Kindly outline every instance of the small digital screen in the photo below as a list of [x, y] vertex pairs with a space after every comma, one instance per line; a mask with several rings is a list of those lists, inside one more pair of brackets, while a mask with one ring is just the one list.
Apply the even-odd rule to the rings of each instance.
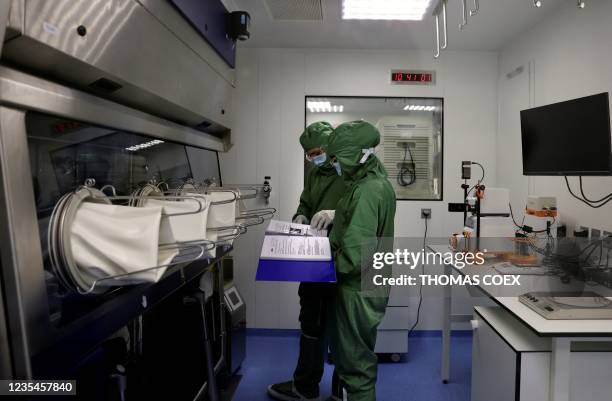
[[233, 305], [236, 305], [240, 303], [240, 300], [235, 292], [231, 291], [233, 292], [229, 292], [228, 295]]
[[429, 83], [433, 83], [433, 73], [429, 72], [421, 72], [399, 71], [392, 71], [391, 74], [391, 81], [395, 83], [422, 83], [424, 84]]

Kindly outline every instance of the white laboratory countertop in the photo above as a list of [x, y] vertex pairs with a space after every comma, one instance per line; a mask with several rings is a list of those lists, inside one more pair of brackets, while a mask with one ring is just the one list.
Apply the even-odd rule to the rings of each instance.
[[[479, 285], [478, 287], [483, 291], [492, 299], [512, 314], [527, 326], [541, 336], [560, 337], [612, 337], [612, 319], [592, 320], [552, 320], [546, 319], [519, 301], [518, 296], [502, 296], [503, 292], [503, 288], [491, 286]], [[456, 272], [468, 276], [488, 274], [499, 274], [496, 270], [489, 266], [485, 265], [479, 266], [471, 266], [461, 269], [454, 266], [450, 265]], [[431, 245], [427, 247], [434, 252], [444, 253], [449, 252], [450, 248], [446, 245]], [[526, 280], [543, 280], [545, 276], [522, 276]]]
[[551, 343], [551, 338], [539, 336], [503, 309], [499, 307], [495, 307], [475, 306], [474, 310], [475, 314], [483, 320], [492, 328], [517, 352], [550, 352], [552, 348]]

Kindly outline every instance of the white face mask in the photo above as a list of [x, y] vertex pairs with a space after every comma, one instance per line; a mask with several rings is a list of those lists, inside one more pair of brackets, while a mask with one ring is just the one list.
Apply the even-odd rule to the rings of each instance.
[[358, 163], [363, 164], [366, 162], [370, 155], [375, 154], [375, 148], [369, 148], [367, 149], [362, 149], [363, 156]]
[[319, 167], [324, 164], [327, 160], [327, 155], [324, 153], [321, 154], [311, 158], [312, 163], [318, 167]]
[[341, 167], [339, 162], [335, 161], [337, 162], [333, 162], [332, 164], [336, 170], [337, 173], [340, 177], [342, 174]]

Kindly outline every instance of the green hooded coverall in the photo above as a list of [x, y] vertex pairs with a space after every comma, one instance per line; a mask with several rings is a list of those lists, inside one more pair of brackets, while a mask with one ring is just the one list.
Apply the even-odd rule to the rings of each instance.
[[[341, 174], [350, 187], [337, 206], [330, 238], [337, 274], [337, 282], [335, 298], [328, 315], [331, 346], [337, 372], [350, 401], [374, 401], [376, 397], [375, 386], [377, 375], [377, 357], [374, 351], [378, 326], [384, 316], [388, 300], [389, 288], [372, 286], [365, 281], [362, 292], [362, 269], [365, 278], [372, 265], [373, 252], [392, 250], [396, 204], [395, 193], [387, 178], [387, 173], [377, 157], [363, 152], [374, 147], [380, 142], [380, 135], [377, 129], [367, 122], [356, 121], [342, 124], [335, 130], [326, 151], [330, 158], [335, 158], [341, 169]], [[388, 276], [391, 267], [376, 273]]]
[[[310, 398], [314, 398], [319, 395], [319, 386], [324, 370], [324, 359], [326, 352], [326, 344], [325, 337], [328, 306], [329, 301], [333, 294], [333, 284], [305, 282], [299, 285], [300, 311], [299, 318], [302, 334], [300, 341], [300, 349], [298, 361], [294, 375], [294, 386], [302, 394]], [[330, 163], [326, 162], [323, 166], [313, 166], [308, 173], [295, 217], [302, 214], [310, 221], [315, 213], [321, 210], [335, 210], [338, 202], [346, 190], [346, 185]], [[318, 122], [309, 125], [300, 137], [300, 142], [305, 152], [315, 148], [326, 148], [333, 129], [329, 123], [323, 122]]]

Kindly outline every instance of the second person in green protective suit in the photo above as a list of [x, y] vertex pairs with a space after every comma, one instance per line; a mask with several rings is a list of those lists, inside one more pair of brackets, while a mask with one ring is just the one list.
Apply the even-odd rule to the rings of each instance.
[[[333, 293], [334, 285], [326, 283], [310, 283], [304, 282], [299, 285], [300, 311], [299, 319], [302, 333], [300, 339], [299, 356], [293, 380], [268, 386], [268, 394], [276, 399], [283, 401], [320, 400], [319, 391], [319, 384], [324, 371], [324, 360], [326, 352], [326, 343], [325, 338], [327, 317], [326, 316]], [[339, 200], [344, 194], [346, 187], [342, 178], [338, 176], [323, 150], [327, 146], [334, 129], [327, 122], [318, 122], [309, 125], [300, 137], [300, 143], [305, 151], [307, 160], [311, 161], [313, 165], [307, 176], [297, 211], [293, 218], [294, 223], [309, 224], [316, 228], [325, 228], [333, 219], [334, 211]]]
[[[326, 150], [334, 166], [350, 187], [337, 206], [330, 237], [337, 275], [337, 283], [334, 302], [330, 305], [329, 328], [332, 353], [338, 374], [349, 401], [376, 401], [375, 387], [377, 375], [377, 357], [374, 351], [376, 342], [377, 328], [384, 316], [388, 299], [389, 287], [374, 287], [370, 280], [373, 252], [392, 251], [396, 205], [395, 194], [382, 164], [373, 153], [380, 140], [380, 134], [375, 127], [365, 121], [357, 121], [342, 124], [336, 128]], [[389, 269], [383, 269], [375, 274], [390, 275]]]

